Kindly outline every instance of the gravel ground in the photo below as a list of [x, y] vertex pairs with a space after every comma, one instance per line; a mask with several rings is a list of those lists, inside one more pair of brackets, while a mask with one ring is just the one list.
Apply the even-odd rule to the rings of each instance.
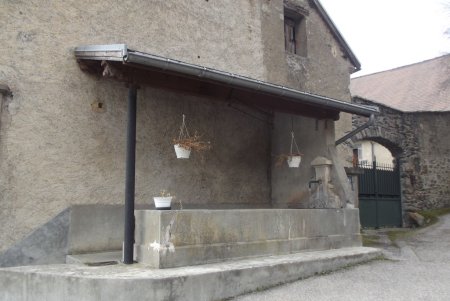
[[241, 296], [231, 300], [237, 301], [290, 300], [362, 300], [450, 300], [450, 214], [442, 217], [437, 224], [422, 230], [412, 237], [399, 242], [400, 249], [394, 250], [390, 246], [383, 251], [389, 259], [370, 262], [370, 263], [341, 270], [327, 275], [314, 277], [273, 288], [268, 290]]

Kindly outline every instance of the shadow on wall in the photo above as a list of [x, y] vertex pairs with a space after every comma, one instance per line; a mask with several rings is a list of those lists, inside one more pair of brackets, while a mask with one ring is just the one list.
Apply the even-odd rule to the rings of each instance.
[[123, 206], [113, 205], [76, 205], [64, 210], [48, 222], [37, 229], [28, 236], [1, 254], [0, 255], [0, 267], [5, 267], [29, 265], [66, 263], [66, 255], [118, 250], [121, 250], [123, 238]]

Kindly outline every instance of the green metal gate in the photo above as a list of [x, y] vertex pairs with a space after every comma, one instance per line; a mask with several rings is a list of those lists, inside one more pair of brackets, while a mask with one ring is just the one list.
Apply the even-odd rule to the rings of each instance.
[[378, 164], [374, 161], [373, 164], [360, 164], [359, 166], [363, 172], [358, 176], [359, 196], [359, 201], [360, 219], [362, 227], [366, 228], [393, 227], [402, 227], [400, 183], [399, 170], [398, 166]]

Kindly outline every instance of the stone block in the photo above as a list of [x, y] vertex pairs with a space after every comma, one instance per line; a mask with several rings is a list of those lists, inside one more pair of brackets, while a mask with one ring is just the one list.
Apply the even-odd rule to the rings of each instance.
[[425, 220], [423, 216], [418, 213], [414, 212], [408, 212], [408, 216], [413, 223], [419, 227], [424, 225]]
[[[168, 211], [146, 210], [137, 210], [135, 214], [136, 218], [135, 253], [137, 262], [156, 268], [167, 268], [218, 262], [227, 260], [259, 256], [288, 254], [306, 250], [320, 250], [347, 247], [361, 246], [361, 240], [359, 232], [359, 209], [237, 209], [235, 210], [174, 210]], [[168, 249], [173, 243], [174, 253]], [[154, 246], [162, 246], [159, 251]]]
[[68, 239], [67, 254], [75, 254], [96, 252], [108, 250], [119, 250], [122, 248], [124, 223], [123, 220], [123, 206], [115, 205], [76, 205], [71, 208], [70, 217], [70, 225]]

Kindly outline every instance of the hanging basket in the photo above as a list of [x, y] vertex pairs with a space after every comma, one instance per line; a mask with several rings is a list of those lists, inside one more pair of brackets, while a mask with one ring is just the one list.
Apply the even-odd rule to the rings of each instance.
[[191, 149], [184, 146], [183, 147], [183, 142], [184, 142], [190, 139], [190, 136], [188, 130], [186, 126], [185, 117], [184, 113], [182, 116], [182, 125], [181, 123], [178, 139], [174, 139], [174, 147], [177, 159], [187, 159], [190, 157]]
[[186, 126], [185, 117], [183, 113], [183, 119], [182, 124], [180, 127], [179, 135], [177, 139], [173, 139], [174, 144], [174, 148], [176, 153], [177, 158], [184, 159], [189, 158], [192, 150], [200, 152], [201, 151], [211, 150], [211, 145], [209, 141], [202, 141], [200, 135], [195, 132], [191, 137]]
[[[297, 168], [299, 167], [301, 162], [301, 158], [303, 154], [299, 152], [299, 149], [295, 139], [294, 133], [295, 132], [291, 131], [291, 141], [290, 150], [289, 154], [284, 154], [278, 155], [276, 161], [275, 166], [279, 167], [280, 166], [282, 165], [285, 160], [290, 168]], [[294, 151], [294, 146], [296, 151], [295, 153]]]
[[175, 144], [174, 147], [176, 155], [178, 159], [188, 159], [190, 157], [191, 151], [191, 150], [184, 147], [179, 144]]
[[289, 155], [287, 159], [287, 163], [290, 168], [298, 168], [300, 166], [301, 160], [301, 156], [299, 155]]
[[173, 197], [171, 196], [169, 197], [153, 197], [155, 205], [155, 208], [158, 210], [170, 210], [171, 208], [171, 202]]
[[[290, 168], [297, 168], [300, 166], [301, 160], [301, 154], [299, 151], [298, 145], [297, 145], [294, 134], [293, 129], [291, 132], [291, 138], [290, 153], [287, 158], [287, 160], [286, 160], [289, 167]], [[293, 149], [294, 145], [296, 149], [296, 153], [293, 153]]]

